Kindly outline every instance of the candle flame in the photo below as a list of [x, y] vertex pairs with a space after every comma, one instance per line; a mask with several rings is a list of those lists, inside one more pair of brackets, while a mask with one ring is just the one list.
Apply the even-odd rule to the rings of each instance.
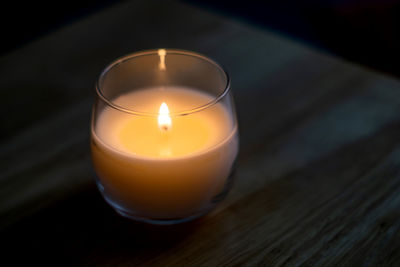
[[166, 50], [164, 49], [159, 49], [158, 52], [158, 54], [160, 58], [159, 69], [162, 70], [166, 70], [165, 59], [166, 54]]
[[171, 119], [169, 115], [169, 110], [167, 104], [164, 102], [163, 102], [160, 107], [159, 111], [158, 120], [158, 125], [161, 130], [166, 131], [170, 129], [172, 124], [171, 121]]

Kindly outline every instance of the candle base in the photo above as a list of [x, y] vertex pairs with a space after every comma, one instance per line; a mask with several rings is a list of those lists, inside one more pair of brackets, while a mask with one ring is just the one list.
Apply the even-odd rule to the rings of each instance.
[[124, 217], [138, 222], [151, 224], [156, 225], [171, 225], [183, 223], [191, 221], [201, 217], [205, 215], [215, 208], [220, 201], [226, 196], [229, 190], [224, 190], [223, 197], [219, 193], [217, 202], [215, 198], [210, 205], [199, 212], [195, 214], [186, 217], [178, 218], [156, 218], [158, 219], [151, 218], [141, 217], [128, 211], [121, 207], [110, 199], [107, 196], [104, 192], [103, 186], [97, 181], [98, 188], [106, 202], [120, 215]]
[[124, 217], [136, 221], [156, 225], [171, 225], [183, 223], [191, 221], [201, 217], [205, 215], [215, 208], [228, 194], [233, 184], [236, 171], [235, 165], [234, 163], [230, 174], [225, 183], [223, 190], [217, 195], [213, 197], [208, 205], [204, 207], [196, 213], [186, 217], [178, 218], [152, 218], [142, 217], [135, 213], [128, 211], [110, 198], [105, 192], [104, 188], [99, 179], [97, 175], [95, 175], [96, 184], [101, 194], [107, 203], [120, 215]]
[[162, 219], [156, 219], [144, 218], [136, 216], [118, 209], [114, 210], [120, 215], [126, 218], [143, 223], [146, 223], [156, 225], [171, 225], [183, 223], [191, 221], [201, 217], [205, 215], [212, 210], [215, 206], [214, 204], [213, 207], [209, 208], [206, 210], [197, 214], [193, 215], [183, 218]]

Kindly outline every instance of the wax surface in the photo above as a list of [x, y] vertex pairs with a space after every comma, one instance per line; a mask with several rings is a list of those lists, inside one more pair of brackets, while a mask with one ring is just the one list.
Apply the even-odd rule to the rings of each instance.
[[212, 97], [206, 94], [186, 88], [174, 87], [162, 88], [156, 88], [136, 91], [126, 94], [120, 96], [113, 101], [117, 105], [132, 110], [136, 110], [147, 113], [157, 114], [161, 103], [166, 102], [170, 110], [172, 123], [171, 128], [165, 131], [160, 130], [157, 120], [157, 116], [141, 116], [129, 114], [121, 114], [110, 108], [102, 112], [98, 119], [96, 133], [98, 137], [113, 148], [126, 153], [141, 156], [170, 158], [194, 154], [200, 151], [208, 149], [222, 141], [232, 129], [232, 121], [229, 115], [221, 105], [217, 105], [203, 112], [197, 112], [185, 116], [172, 114], [192, 109], [206, 104], [214, 100]]

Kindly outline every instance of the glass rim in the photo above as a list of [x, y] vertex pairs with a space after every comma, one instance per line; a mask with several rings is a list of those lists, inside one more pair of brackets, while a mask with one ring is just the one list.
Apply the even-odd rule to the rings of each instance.
[[[164, 48], [158, 49], [152, 49], [139, 51], [128, 54], [120, 57], [113, 61], [105, 67], [96, 81], [95, 90], [98, 97], [102, 99], [107, 105], [117, 110], [131, 114], [135, 115], [144, 116], [158, 116], [160, 113], [149, 112], [145, 112], [127, 108], [121, 106], [114, 103], [112, 99], [107, 98], [103, 93], [101, 89], [101, 83], [102, 81], [109, 71], [120, 64], [137, 57], [156, 54], [157, 55], [159, 50]], [[165, 48], [167, 54], [177, 54], [195, 57], [206, 61], [210, 63], [223, 73], [226, 79], [226, 83], [224, 88], [221, 93], [216, 96], [210, 101], [205, 104], [190, 109], [177, 112], [172, 112], [168, 115], [173, 116], [181, 116], [190, 114], [201, 111], [213, 106], [219, 102], [227, 95], [231, 88], [230, 83], [230, 78], [228, 74], [223, 67], [214, 60], [206, 56], [196, 52], [186, 50], [178, 49], [169, 49]]]

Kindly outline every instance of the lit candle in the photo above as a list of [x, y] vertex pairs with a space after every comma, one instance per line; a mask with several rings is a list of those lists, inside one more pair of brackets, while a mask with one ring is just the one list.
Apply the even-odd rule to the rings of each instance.
[[[230, 112], [220, 103], [212, 103], [212, 96], [190, 88], [170, 87], [148, 88], [122, 94], [113, 100], [114, 105], [131, 110], [147, 110], [148, 114], [133, 114], [107, 107], [99, 114], [95, 127], [92, 131], [92, 156], [95, 169], [108, 201], [118, 205], [121, 210], [134, 210], [141, 216], [155, 219], [176, 218], [191, 216], [209, 204], [224, 188], [238, 150], [238, 141], [236, 125]], [[180, 112], [195, 107], [202, 107], [208, 103], [212, 104], [200, 110], [184, 114]], [[155, 113], [159, 116], [148, 115]]]
[[215, 206], [228, 193], [233, 165], [238, 152], [237, 124], [231, 96], [228, 75], [215, 62], [199, 54], [187, 51], [159, 49], [135, 53], [116, 60], [105, 69], [97, 83], [97, 96], [93, 111], [91, 134], [91, 143], [92, 159], [97, 178], [97, 185], [105, 199], [117, 212], [126, 217], [151, 223], [164, 224], [178, 223], [192, 219], [205, 213]]

